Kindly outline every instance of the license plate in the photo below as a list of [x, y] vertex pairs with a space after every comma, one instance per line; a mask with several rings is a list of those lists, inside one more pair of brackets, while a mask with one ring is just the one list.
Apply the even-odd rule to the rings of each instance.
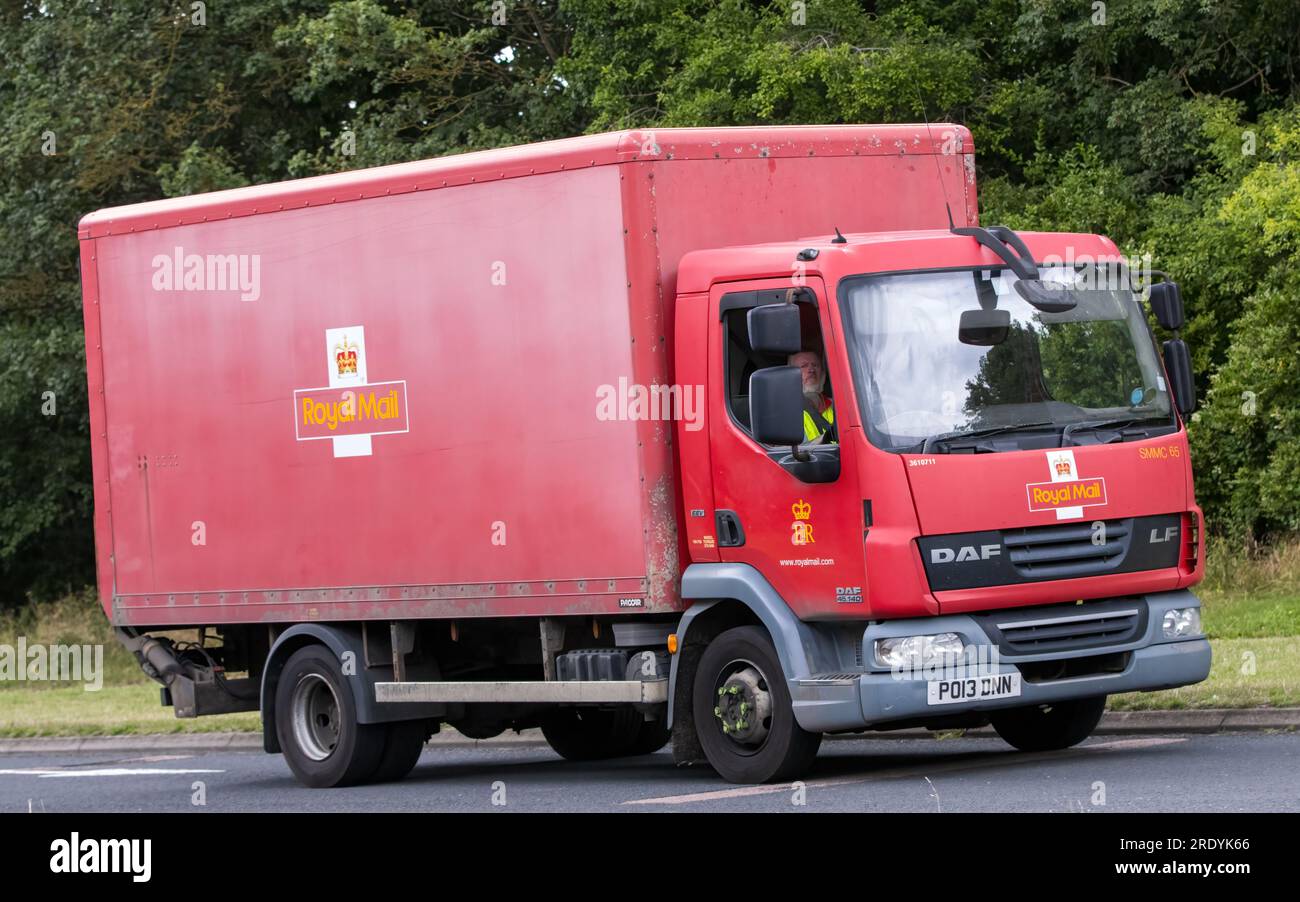
[[1021, 675], [1017, 673], [1007, 673], [982, 676], [964, 679], [928, 681], [927, 686], [927, 701], [929, 705], [940, 705], [1021, 696]]

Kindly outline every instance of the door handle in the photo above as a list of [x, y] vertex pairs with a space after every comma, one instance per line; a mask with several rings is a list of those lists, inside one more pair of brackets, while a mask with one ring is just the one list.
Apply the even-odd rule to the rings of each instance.
[[745, 535], [738, 516], [733, 510], [715, 510], [715, 521], [718, 538], [718, 546], [723, 547], [738, 547], [745, 545]]

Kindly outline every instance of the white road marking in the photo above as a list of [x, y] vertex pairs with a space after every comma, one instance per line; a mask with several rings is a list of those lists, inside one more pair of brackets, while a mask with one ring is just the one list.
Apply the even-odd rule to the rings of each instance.
[[[1061, 751], [1019, 754], [1012, 757], [1008, 755], [925, 766], [888, 769], [860, 776], [836, 779], [805, 781], [808, 790], [872, 782], [882, 780], [916, 777], [996, 766], [1072, 757], [1082, 753], [1152, 747], [1188, 741], [1186, 737], [1142, 737], [1097, 743]], [[748, 786], [656, 798], [626, 800], [621, 804], [628, 805], [667, 804], [672, 805], [724, 800], [792, 791], [790, 784]]]
[[0, 769], [0, 775], [20, 775], [45, 777], [99, 777], [194, 774], [214, 774], [225, 773], [225, 770], [209, 769], [126, 768], [105, 768], [78, 770], [50, 768], [29, 768], [27, 769]]
[[1113, 740], [1091, 744], [1081, 748], [1085, 751], [1096, 750], [1117, 750], [1158, 746], [1187, 741], [1187, 737], [1161, 737], [1155, 736]]
[[156, 763], [166, 761], [183, 760], [195, 757], [189, 754], [162, 754], [160, 755], [154, 755], [123, 759], [118, 762], [122, 764], [137, 763]]

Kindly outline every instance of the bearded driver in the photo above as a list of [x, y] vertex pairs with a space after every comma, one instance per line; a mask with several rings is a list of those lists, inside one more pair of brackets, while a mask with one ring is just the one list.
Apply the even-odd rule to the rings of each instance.
[[814, 351], [801, 351], [788, 357], [788, 365], [797, 367], [801, 370], [804, 401], [803, 421], [806, 444], [832, 443], [826, 436], [834, 421], [833, 403], [824, 393], [826, 372], [820, 355]]

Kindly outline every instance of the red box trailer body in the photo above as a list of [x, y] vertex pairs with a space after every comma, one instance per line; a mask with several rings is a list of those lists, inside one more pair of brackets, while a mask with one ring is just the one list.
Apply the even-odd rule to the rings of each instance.
[[[973, 149], [965, 129], [925, 126], [674, 130], [601, 135], [164, 201], [91, 214], [81, 224], [101, 596], [114, 623], [139, 625], [616, 612], [636, 598], [642, 611], [678, 610], [682, 531], [669, 422], [597, 420], [598, 387], [671, 385], [676, 264], [690, 250], [820, 233], [943, 227], [946, 196], [960, 225], [974, 221]], [[365, 368], [353, 381], [396, 392], [397, 421], [367, 420], [342, 428], [303, 420], [302, 403], [337, 404], [350, 383], [337, 375], [335, 343], [358, 343]], [[240, 289], [231, 262], [259, 275], [256, 297]], [[956, 153], [933, 155], [946, 140]]]
[[[633, 130], [99, 211], [81, 222], [99, 587], [108, 617], [180, 716], [260, 709], [267, 751], [283, 751], [297, 778], [315, 787], [401, 777], [442, 722], [475, 737], [539, 725], [556, 752], [579, 761], [653, 751], [671, 739], [677, 761], [705, 760], [729, 780], [791, 779], [811, 763], [824, 732], [991, 724], [1019, 749], [1066, 748], [1090, 734], [1109, 694], [1188, 685], [1207, 676], [1211, 655], [1191, 588], [1204, 574], [1204, 549], [1182, 417], [1194, 406], [1187, 346], [1175, 337], [1157, 348], [1117, 247], [1105, 237], [977, 226], [973, 146], [965, 128], [939, 125]], [[1149, 288], [1159, 324], [1178, 333], [1182, 300], [1171, 282]], [[203, 627], [199, 649], [149, 632]]]

